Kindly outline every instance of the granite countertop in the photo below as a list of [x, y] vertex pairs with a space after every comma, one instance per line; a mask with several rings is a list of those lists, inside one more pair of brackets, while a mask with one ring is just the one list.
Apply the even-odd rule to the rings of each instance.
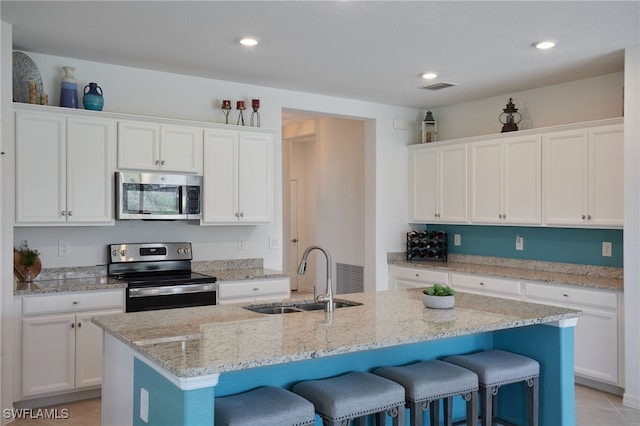
[[362, 303], [362, 305], [336, 309], [331, 315], [321, 311], [313, 311], [274, 315], [260, 314], [242, 308], [243, 304], [237, 304], [120, 314], [93, 318], [93, 322], [150, 360], [178, 377], [192, 377], [314, 358], [434, 340], [575, 318], [582, 314], [578, 311], [545, 305], [460, 293], [456, 294], [456, 307], [448, 310], [425, 309], [418, 289], [406, 290], [345, 294], [338, 298]]
[[17, 282], [14, 292], [15, 296], [51, 293], [60, 293], [78, 291], [89, 291], [119, 289], [126, 288], [126, 283], [106, 276], [99, 276], [95, 277], [70, 278], [37, 280], [31, 283]]
[[[93, 267], [71, 267], [43, 269], [39, 276], [30, 284], [23, 282], [17, 282], [14, 291], [14, 295], [18, 296], [51, 293], [56, 293], [78, 291], [90, 291], [126, 288], [127, 283], [108, 276], [106, 266], [100, 265]], [[253, 279], [270, 278], [280, 278], [289, 276], [279, 271], [264, 269], [262, 259], [236, 259], [234, 260], [197, 261], [192, 262], [192, 271], [216, 277], [218, 282]]]
[[406, 261], [406, 253], [388, 253], [388, 264], [406, 267], [491, 276], [537, 282], [542, 282], [565, 285], [620, 291], [624, 290], [623, 268], [549, 262], [477, 256], [457, 255], [448, 255], [448, 262], [426, 261]]

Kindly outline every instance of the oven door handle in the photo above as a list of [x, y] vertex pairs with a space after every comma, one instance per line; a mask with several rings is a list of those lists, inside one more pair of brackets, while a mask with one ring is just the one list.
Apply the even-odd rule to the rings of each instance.
[[168, 295], [173, 295], [193, 293], [211, 292], [216, 290], [216, 284], [186, 284], [184, 285], [163, 286], [145, 287], [136, 287], [128, 289], [129, 296], [130, 298], [139, 297], [144, 297]]

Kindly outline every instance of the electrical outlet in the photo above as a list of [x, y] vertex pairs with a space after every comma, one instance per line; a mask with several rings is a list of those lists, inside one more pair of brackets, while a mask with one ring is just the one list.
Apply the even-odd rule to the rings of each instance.
[[140, 391], [140, 419], [146, 423], [148, 423], [149, 411], [149, 393], [145, 388], [141, 388]]
[[605, 257], [611, 257], [612, 255], [612, 243], [610, 242], [602, 242], [602, 256]]
[[58, 243], [58, 256], [61, 257], [68, 257], [69, 255], [70, 242], [68, 241], [59, 240]]
[[520, 251], [524, 250], [524, 239], [522, 236], [518, 235], [516, 237], [516, 250]]
[[277, 237], [270, 236], [269, 239], [269, 248], [272, 250], [277, 250], [281, 249], [280, 239]]
[[461, 246], [461, 235], [459, 234], [454, 234], [454, 246]]
[[246, 242], [242, 237], [238, 237], [237, 244], [237, 249], [240, 251], [245, 249], [245, 246]]

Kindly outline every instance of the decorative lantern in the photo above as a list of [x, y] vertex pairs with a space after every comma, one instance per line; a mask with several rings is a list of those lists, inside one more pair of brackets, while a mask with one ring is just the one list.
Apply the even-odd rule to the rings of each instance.
[[421, 124], [421, 142], [426, 143], [435, 142], [437, 133], [436, 132], [436, 122], [433, 116], [431, 111], [428, 111], [423, 122]]
[[501, 133], [502, 132], [518, 131], [518, 123], [520, 123], [522, 119], [522, 115], [518, 111], [518, 110], [513, 103], [511, 97], [499, 117], [499, 120], [503, 125]]

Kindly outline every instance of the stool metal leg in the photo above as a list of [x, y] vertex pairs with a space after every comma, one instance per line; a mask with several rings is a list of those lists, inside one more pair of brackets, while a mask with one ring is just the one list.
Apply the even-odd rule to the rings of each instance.
[[422, 426], [423, 424], [422, 417], [423, 419], [423, 411], [427, 410], [428, 401], [417, 402], [413, 401], [408, 401], [409, 408], [410, 424], [412, 426]]
[[403, 426], [405, 425], [404, 416], [405, 412], [404, 411], [405, 407], [404, 404], [401, 404], [389, 410], [391, 417], [392, 415], [393, 423], [392, 421], [393, 426]]
[[529, 426], [538, 426], [538, 412], [539, 400], [538, 391], [539, 377], [535, 377], [526, 381], [527, 387], [528, 396]]
[[443, 424], [446, 426], [452, 426], [452, 421], [453, 401], [453, 397], [450, 396], [443, 399]]
[[466, 401], [466, 418], [467, 426], [478, 426], [478, 395], [477, 391], [473, 391], [462, 395], [464, 400]]
[[439, 400], [435, 400], [429, 401], [430, 421], [430, 425], [439, 425]]

